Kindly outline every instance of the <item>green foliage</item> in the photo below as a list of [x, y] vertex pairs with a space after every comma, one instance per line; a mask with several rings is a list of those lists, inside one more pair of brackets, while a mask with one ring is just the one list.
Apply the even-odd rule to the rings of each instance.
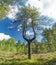
[[56, 30], [54, 29], [46, 29], [43, 31], [43, 35], [46, 40], [44, 43], [46, 43], [46, 44], [48, 47], [48, 51], [55, 51], [56, 49], [56, 41], [55, 43], [56, 37]]
[[[15, 40], [13, 38], [9, 38], [11, 39], [5, 40], [0, 41], [0, 51], [7, 51], [12, 52], [23, 53], [27, 53], [27, 49], [26, 44], [24, 44], [19, 41], [16, 43], [15, 44]], [[26, 49], [26, 50], [25, 51], [25, 49]]]
[[[11, 39], [5, 40], [0, 41], [0, 51], [3, 51], [14, 52], [22, 54], [20, 53], [25, 54], [29, 53], [27, 52], [28, 48], [27, 45], [28, 47], [28, 45], [24, 43], [22, 43], [19, 41], [16, 43], [14, 39], [12, 37]], [[56, 43], [54, 39], [56, 39], [56, 37], [52, 38], [50, 38], [50, 42], [46, 42], [45, 40], [45, 42], [41, 42], [41, 43], [36, 40], [33, 41], [31, 45], [31, 53], [33, 54], [44, 53], [56, 51]]]
[[0, 19], [4, 19], [7, 15], [9, 10], [8, 6], [5, 4], [0, 4]]
[[30, 17], [34, 22], [36, 22], [39, 15], [39, 13], [37, 9], [35, 8], [31, 8], [29, 5], [28, 7], [26, 6], [20, 9], [21, 15], [23, 19], [27, 19], [27, 21]]

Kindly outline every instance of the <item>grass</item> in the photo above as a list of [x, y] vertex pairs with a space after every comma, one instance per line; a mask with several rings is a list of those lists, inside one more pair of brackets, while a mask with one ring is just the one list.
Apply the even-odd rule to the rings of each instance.
[[27, 55], [17, 53], [7, 52], [2, 51], [4, 52], [0, 51], [0, 65], [56, 65], [56, 52], [52, 52], [44, 54], [45, 53], [41, 54], [32, 54], [32, 59], [31, 60], [27, 59]]

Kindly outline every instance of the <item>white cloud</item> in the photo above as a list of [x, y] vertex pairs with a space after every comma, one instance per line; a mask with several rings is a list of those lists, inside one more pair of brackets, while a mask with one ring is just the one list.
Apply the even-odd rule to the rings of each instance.
[[10, 36], [3, 33], [0, 33], [0, 40], [6, 39], [4, 40], [6, 40], [12, 37], [10, 37]]
[[16, 17], [16, 13], [18, 13], [18, 11], [19, 11], [17, 6], [9, 6], [10, 10], [7, 16], [7, 17], [11, 19], [15, 19]]
[[34, 33], [29, 31], [28, 32], [27, 30], [26, 35], [31, 36], [29, 35], [34, 35]]
[[39, 8], [41, 13], [43, 14], [41, 15], [46, 15], [51, 17], [56, 18], [56, 0], [28, 0], [26, 4], [26, 5], [30, 4], [32, 8], [33, 7], [34, 7], [38, 9]]
[[[46, 15], [52, 17], [52, 18], [56, 18], [56, 0], [28, 0], [26, 4], [27, 7], [29, 3], [31, 6], [31, 7], [35, 7], [36, 8], [40, 10], [38, 11], [40, 11], [42, 15]], [[10, 8], [10, 10], [7, 16], [11, 19], [15, 19], [16, 17], [16, 13], [19, 11], [17, 6], [9, 6]]]
[[47, 15], [53, 18], [56, 18], [56, 0], [47, 0], [47, 8], [43, 7], [46, 5], [43, 5], [42, 15], [43, 13], [43, 15]]
[[38, 9], [43, 7], [42, 3], [40, 1], [36, 0], [28, 0], [26, 4], [27, 7], [29, 3], [31, 7], [34, 7]]

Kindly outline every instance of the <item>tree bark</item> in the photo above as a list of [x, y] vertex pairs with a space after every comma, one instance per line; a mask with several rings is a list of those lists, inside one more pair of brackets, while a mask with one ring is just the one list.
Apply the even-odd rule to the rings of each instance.
[[31, 59], [31, 42], [28, 42], [28, 59]]

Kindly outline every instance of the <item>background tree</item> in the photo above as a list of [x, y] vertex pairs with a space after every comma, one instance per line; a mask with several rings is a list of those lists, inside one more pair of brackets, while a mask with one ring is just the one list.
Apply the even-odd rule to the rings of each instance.
[[16, 47], [15, 40], [13, 38], [9, 38], [11, 39], [8, 39], [8, 43], [7, 43], [9, 47], [8, 47], [10, 51], [12, 51], [16, 52]]
[[55, 45], [56, 47], [55, 42], [55, 40], [56, 36], [55, 38], [56, 35], [54, 31], [56, 30], [50, 29], [46, 29], [43, 31], [43, 35], [47, 42], [48, 47], [48, 51], [55, 51]]

